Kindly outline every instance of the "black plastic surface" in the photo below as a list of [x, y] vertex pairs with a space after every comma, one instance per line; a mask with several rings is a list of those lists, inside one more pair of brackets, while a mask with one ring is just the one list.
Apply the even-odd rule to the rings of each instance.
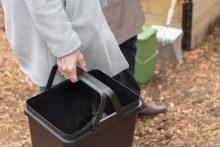
[[[139, 107], [139, 96], [129, 89], [123, 85], [99, 71], [93, 71], [89, 72], [90, 74], [80, 71], [79, 77], [80, 81], [76, 83], [72, 83], [71, 81], [67, 80], [57, 85], [52, 88], [51, 87], [57, 67], [58, 66], [54, 66], [50, 77], [48, 83], [47, 91], [32, 98], [27, 101], [27, 105], [26, 109], [27, 115], [38, 117], [42, 121], [39, 123], [48, 123], [44, 119], [50, 122], [53, 126], [49, 125], [50, 129], [58, 129], [61, 133], [58, 132], [61, 136], [70, 135], [74, 136], [74, 133], [81, 133], [80, 130], [85, 127], [89, 128], [90, 126], [94, 129], [98, 128], [99, 123], [102, 118], [104, 109], [105, 114], [109, 115], [116, 112], [120, 119], [121, 115], [126, 111], [133, 110], [137, 111], [137, 107]], [[107, 119], [112, 121], [111, 117]], [[35, 114], [38, 113], [41, 117]], [[107, 105], [106, 102], [106, 98], [107, 100]]]
[[[74, 84], [70, 82], [68, 82], [68, 83], [61, 87], [59, 87], [59, 91], [55, 90], [51, 91], [48, 92], [38, 96], [38, 97], [28, 100], [27, 104], [33, 109], [37, 112], [43, 117], [45, 118], [56, 127], [63, 132], [67, 134], [71, 134], [81, 129], [92, 120], [93, 116], [95, 110], [93, 110], [93, 104], [92, 100], [97, 99], [99, 96], [96, 92], [82, 82], [79, 82]], [[96, 108], [98, 107], [97, 105]]]
[[[139, 96], [127, 87], [123, 85], [117, 81], [112, 78], [111, 78], [103, 73], [97, 70], [92, 70], [94, 71], [88, 72], [96, 78], [101, 81], [106, 85], [112, 90], [113, 90], [117, 97], [121, 105], [124, 109], [124, 111], [127, 107], [127, 109], [132, 109], [132, 105], [133, 107], [133, 108], [138, 106], [139, 102]], [[113, 105], [112, 107], [112, 103], [108, 100], [107, 99], [107, 104], [105, 109], [105, 113], [110, 114], [114, 112], [115, 111]], [[129, 107], [130, 105], [130, 108]]]
[[186, 50], [191, 50], [191, 46], [192, 32], [192, 26], [193, 10], [193, 4], [192, 0], [184, 0], [183, 5], [183, 10], [182, 25], [183, 33], [182, 48]]

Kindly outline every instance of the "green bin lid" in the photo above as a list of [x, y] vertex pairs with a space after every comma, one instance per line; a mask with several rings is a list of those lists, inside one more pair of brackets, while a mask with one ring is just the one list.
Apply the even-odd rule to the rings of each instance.
[[157, 31], [155, 31], [157, 30], [149, 27], [143, 27], [143, 32], [139, 33], [138, 36], [138, 40], [141, 41], [145, 40], [152, 36], [152, 35], [156, 34]]

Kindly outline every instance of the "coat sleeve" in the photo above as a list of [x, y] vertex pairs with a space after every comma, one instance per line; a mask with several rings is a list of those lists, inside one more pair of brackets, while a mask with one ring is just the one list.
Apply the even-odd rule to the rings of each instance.
[[69, 20], [67, 16], [61, 0], [24, 0], [28, 9], [29, 10], [34, 23], [38, 32], [49, 48], [54, 55], [54, 56], [58, 58], [66, 55], [74, 51], [80, 47], [81, 43], [80, 39], [76, 32], [73, 29]]

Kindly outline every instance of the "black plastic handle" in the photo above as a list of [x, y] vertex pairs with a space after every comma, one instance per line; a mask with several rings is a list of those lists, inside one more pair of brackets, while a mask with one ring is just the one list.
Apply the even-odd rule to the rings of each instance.
[[[110, 100], [114, 107], [116, 112], [119, 117], [122, 115], [123, 111], [120, 103], [114, 91], [106, 85], [100, 81], [90, 74], [77, 67], [77, 71], [78, 79], [83, 82], [94, 90], [99, 94], [101, 98], [101, 102], [99, 107], [98, 110], [96, 117], [93, 121], [93, 127], [94, 129], [97, 128], [100, 123], [101, 117], [102, 119], [103, 112], [106, 104], [107, 98], [110, 99]], [[46, 88], [46, 90], [50, 90], [52, 87], [53, 81], [57, 71], [58, 67], [57, 63], [56, 65], [54, 65], [51, 71]]]

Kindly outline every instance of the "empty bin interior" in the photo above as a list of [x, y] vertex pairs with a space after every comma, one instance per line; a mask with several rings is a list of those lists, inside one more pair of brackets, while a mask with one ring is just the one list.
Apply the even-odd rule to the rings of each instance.
[[[100, 104], [100, 98], [97, 92], [96, 92], [91, 88], [82, 82], [80, 81], [76, 83], [72, 83], [71, 81], [67, 81], [65, 84], [59, 85], [48, 91], [30, 99], [27, 101], [27, 105], [38, 113], [57, 128], [66, 134], [72, 134], [80, 130], [84, 127], [89, 123], [90, 123], [92, 119]], [[122, 107], [125, 107], [133, 103], [138, 101], [139, 96], [125, 86], [121, 84], [99, 71], [91, 71], [90, 73], [95, 77], [108, 86], [114, 91]], [[107, 115], [115, 112], [114, 108], [110, 100], [108, 98], [105, 110], [105, 112]]]
[[37, 96], [27, 101], [28, 105], [42, 116], [57, 128], [63, 132], [67, 134], [71, 134], [81, 129], [87, 124], [90, 122], [93, 116], [93, 110], [94, 102], [93, 104], [94, 97], [93, 99], [94, 95], [95, 97], [99, 96], [96, 92], [89, 87], [80, 81], [76, 83], [67, 82], [69, 83], [64, 85], [65, 86], [60, 86], [58, 91], [58, 87], [55, 88], [47, 92]]

